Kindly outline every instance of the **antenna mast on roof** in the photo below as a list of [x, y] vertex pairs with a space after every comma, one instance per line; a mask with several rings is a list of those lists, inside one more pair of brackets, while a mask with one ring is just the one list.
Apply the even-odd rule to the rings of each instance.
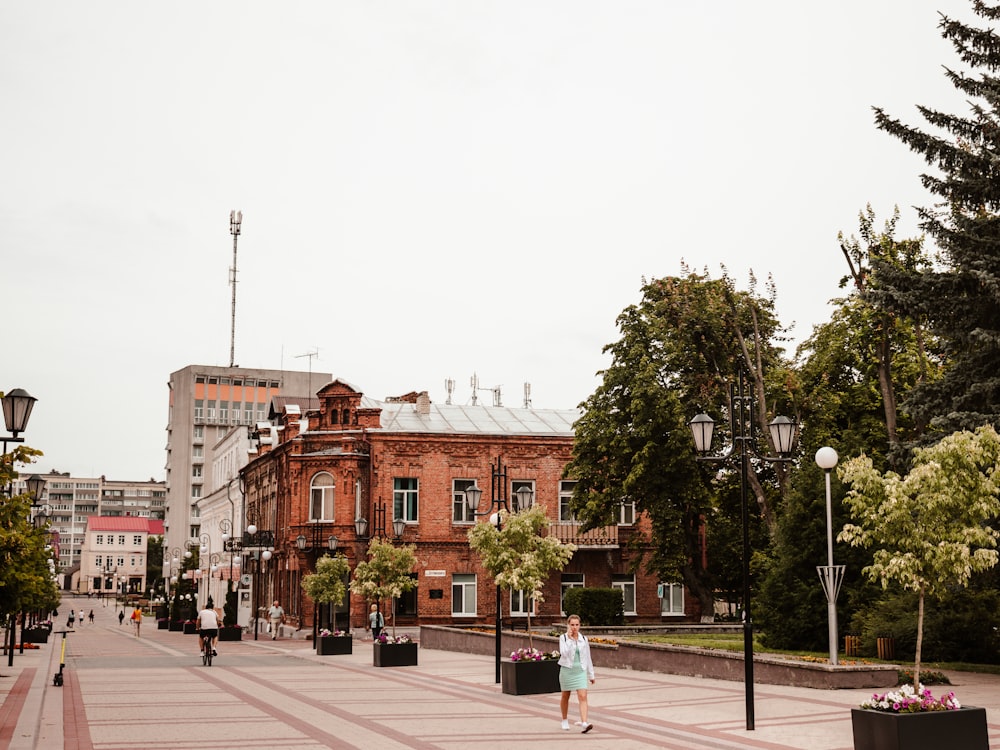
[[230, 271], [230, 284], [232, 288], [231, 297], [232, 301], [231, 306], [231, 328], [230, 359], [229, 366], [234, 368], [235, 352], [236, 295], [237, 273], [237, 241], [241, 231], [242, 215], [242, 211], [231, 211], [230, 216], [230, 231], [233, 238], [233, 262]]
[[310, 399], [316, 395], [313, 391], [312, 376], [312, 359], [318, 357], [319, 351], [318, 347], [313, 349], [314, 350], [301, 355], [296, 355], [295, 358], [309, 357], [309, 363], [308, 369], [309, 375], [309, 393], [308, 395]]
[[531, 408], [531, 385], [528, 381], [523, 384], [524, 392], [524, 408]]
[[454, 390], [455, 384], [454, 380], [449, 378], [445, 380], [445, 387], [447, 395], [446, 400], [446, 405], [452, 405], [452, 395]]

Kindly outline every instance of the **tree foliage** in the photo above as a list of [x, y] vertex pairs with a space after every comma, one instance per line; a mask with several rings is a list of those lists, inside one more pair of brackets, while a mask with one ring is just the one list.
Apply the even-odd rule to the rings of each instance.
[[[384, 599], [394, 600], [404, 593], [411, 590], [417, 582], [410, 576], [416, 564], [415, 547], [411, 545], [396, 547], [389, 541], [374, 537], [370, 542], [368, 551], [369, 559], [356, 565], [350, 588], [352, 592], [361, 596], [367, 601], [377, 601]], [[393, 634], [395, 635], [395, 609], [393, 606], [392, 615]]]
[[[1000, 76], [1000, 36], [991, 28], [979, 28], [942, 15], [939, 28], [969, 72], [945, 68], [946, 77], [970, 105], [965, 115], [949, 114], [927, 107], [917, 107], [930, 130], [907, 125], [875, 107], [875, 125], [922, 155], [931, 170], [921, 175], [922, 184], [941, 201], [934, 206], [918, 209], [922, 227], [940, 247], [936, 268], [912, 269], [882, 261], [876, 262], [883, 283], [875, 298], [884, 309], [926, 322], [939, 343], [931, 351], [945, 367], [940, 378], [920, 383], [904, 404], [918, 422], [929, 424], [928, 441], [960, 429], [974, 429], [983, 424], [1000, 425], [1000, 259]], [[988, 22], [1000, 20], [1000, 8], [976, 0], [971, 4], [975, 14]]]
[[914, 686], [919, 683], [923, 616], [925, 596], [945, 593], [949, 587], [966, 587], [972, 574], [995, 566], [998, 532], [987, 524], [1000, 515], [998, 471], [1000, 467], [1000, 437], [992, 427], [984, 426], [971, 433], [965, 430], [946, 437], [933, 446], [916, 450], [912, 468], [906, 476], [875, 470], [869, 457], [863, 455], [844, 462], [839, 475], [852, 487], [844, 500], [856, 522], [845, 525], [838, 538], [852, 545], [874, 548], [873, 563], [863, 571], [886, 588], [892, 581], [919, 595]]
[[344, 581], [349, 573], [349, 563], [343, 555], [332, 556], [324, 555], [317, 560], [315, 572], [303, 576], [301, 583], [302, 589], [312, 601], [318, 604], [333, 604], [339, 606], [343, 602], [347, 589]]
[[[543, 586], [552, 572], [562, 569], [571, 558], [576, 549], [575, 545], [562, 543], [556, 536], [542, 534], [547, 528], [548, 520], [543, 506], [535, 505], [530, 508], [513, 514], [500, 510], [499, 515], [499, 529], [493, 523], [478, 523], [468, 532], [470, 547], [479, 555], [483, 566], [501, 589], [526, 592], [532, 599], [540, 602], [544, 600]], [[528, 612], [529, 648], [531, 645], [530, 606]]]
[[[701, 602], [703, 613], [712, 613], [714, 583], [703, 563], [703, 527], [718, 507], [714, 500], [716, 492], [734, 490], [728, 472], [698, 464], [687, 422], [696, 412], [707, 410], [721, 422], [728, 423], [728, 385], [740, 367], [749, 375], [759, 406], [754, 418], [764, 436], [770, 410], [766, 395], [772, 391], [786, 393], [793, 380], [781, 356], [782, 331], [774, 314], [774, 296], [757, 296], [753, 278], [750, 292], [738, 292], [729, 277], [715, 280], [685, 270], [687, 275], [645, 282], [642, 302], [624, 309], [617, 321], [622, 338], [604, 348], [613, 359], [596, 391], [582, 404], [583, 414], [577, 423], [574, 454], [565, 474], [577, 480], [570, 507], [586, 529], [617, 523], [622, 502], [629, 499], [650, 518], [654, 532], [650, 540], [637, 540], [637, 551], [651, 544], [651, 554], [645, 564], [665, 581], [682, 581]], [[761, 482], [754, 471], [749, 482], [765, 525], [770, 529], [779, 492], [776, 483]], [[761, 474], [775, 480], [774, 470], [764, 470]]]

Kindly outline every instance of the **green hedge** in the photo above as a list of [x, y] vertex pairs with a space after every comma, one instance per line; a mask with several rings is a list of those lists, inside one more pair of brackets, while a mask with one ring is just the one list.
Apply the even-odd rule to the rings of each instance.
[[597, 626], [612, 626], [625, 624], [624, 608], [624, 600], [621, 590], [616, 588], [593, 588], [576, 587], [566, 590], [563, 599], [563, 609], [568, 614], [579, 614], [582, 625]]

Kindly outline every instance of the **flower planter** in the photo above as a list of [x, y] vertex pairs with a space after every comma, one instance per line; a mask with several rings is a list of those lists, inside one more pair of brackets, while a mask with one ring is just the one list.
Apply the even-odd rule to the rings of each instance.
[[863, 709], [852, 709], [852, 723], [854, 743], [854, 750], [939, 750], [943, 748], [961, 748], [965, 750], [989, 750], [986, 710], [979, 707], [965, 707], [954, 710], [896, 713]]
[[409, 643], [389, 644], [375, 643], [373, 647], [374, 657], [374, 666], [381, 667], [414, 666], [418, 664], [417, 643]]
[[192, 622], [184, 622], [183, 625], [183, 634], [196, 634], [197, 630], [196, 623]]
[[523, 695], [560, 692], [558, 660], [551, 659], [538, 661], [501, 661], [501, 672], [502, 692], [506, 694]]
[[218, 638], [219, 641], [242, 641], [242, 628], [238, 627], [224, 627], [219, 629]]
[[21, 639], [23, 643], [47, 643], [50, 632], [51, 631], [47, 628], [38, 627], [40, 628], [32, 628], [21, 630]]
[[157, 620], [157, 629], [161, 630], [168, 629], [170, 624], [168, 620], [164, 619], [159, 619], [161, 620]]
[[351, 654], [353, 651], [353, 638], [350, 636], [319, 636], [316, 641], [316, 653], [319, 655], [340, 655]]
[[181, 621], [169, 621], [168, 631], [174, 632], [178, 632], [182, 631], [184, 626]]

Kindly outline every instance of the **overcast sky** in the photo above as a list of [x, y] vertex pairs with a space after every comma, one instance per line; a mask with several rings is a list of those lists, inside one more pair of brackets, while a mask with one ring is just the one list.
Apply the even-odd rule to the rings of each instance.
[[243, 366], [332, 372], [377, 399], [421, 389], [443, 403], [446, 378], [455, 380], [454, 403], [469, 403], [473, 372], [483, 388], [501, 386], [505, 406], [520, 406], [527, 381], [535, 408], [574, 408], [594, 391], [621, 310], [639, 301], [642, 279], [679, 274], [684, 263], [718, 277], [724, 265], [744, 289], [749, 269], [777, 282], [779, 314], [798, 343], [827, 318], [845, 268], [836, 233], [857, 231], [857, 214], [870, 201], [880, 222], [900, 205], [900, 238], [917, 233], [914, 206], [931, 202], [918, 180], [924, 162], [873, 126], [872, 104], [917, 124], [916, 104], [967, 112], [941, 71], [959, 63], [937, 28], [939, 10], [972, 21], [969, 0], [841, 0], [837, 3], [499, 0], [144, 3], [6, 0], [0, 6], [0, 286], [6, 316], [0, 390], [23, 388], [39, 399], [25, 438], [45, 453], [36, 468], [121, 479], [164, 478], [169, 373], [191, 364], [229, 365], [231, 320], [229, 212], [242, 209], [234, 361]]

